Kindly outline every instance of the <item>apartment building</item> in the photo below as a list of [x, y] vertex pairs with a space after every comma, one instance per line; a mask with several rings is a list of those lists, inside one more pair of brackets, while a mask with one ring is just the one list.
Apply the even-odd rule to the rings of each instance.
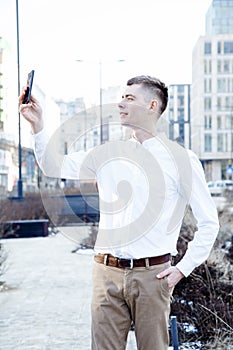
[[191, 149], [191, 139], [190, 116], [190, 84], [178, 84], [176, 85], [170, 85], [169, 88], [168, 116], [169, 120], [169, 137], [171, 140], [175, 140], [181, 144], [186, 148]]
[[3, 74], [2, 69], [3, 51], [3, 50], [0, 46], [0, 130], [3, 130], [3, 103], [2, 105], [3, 98], [2, 89], [3, 87], [2, 82], [2, 78]]
[[6, 125], [8, 117], [7, 108], [7, 90], [5, 85], [6, 81], [6, 72], [5, 65], [8, 57], [7, 56], [6, 44], [0, 36], [0, 197], [4, 196], [6, 192], [12, 190], [14, 185], [17, 172], [17, 159], [15, 153], [16, 149], [13, 136], [10, 132], [10, 130], [6, 131]]
[[192, 134], [191, 140], [192, 148], [199, 157], [205, 169], [206, 176], [207, 180], [216, 180], [228, 178], [232, 178], [233, 152], [233, 0], [213, 0], [206, 14], [206, 31], [205, 35], [199, 38], [193, 50], [192, 61], [191, 112], [191, 126]]

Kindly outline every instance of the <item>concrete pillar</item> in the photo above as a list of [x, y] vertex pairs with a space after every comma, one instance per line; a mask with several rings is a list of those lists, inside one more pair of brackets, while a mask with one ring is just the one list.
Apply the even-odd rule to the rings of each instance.
[[212, 163], [212, 181], [221, 180], [222, 178], [221, 164], [221, 160], [213, 160]]

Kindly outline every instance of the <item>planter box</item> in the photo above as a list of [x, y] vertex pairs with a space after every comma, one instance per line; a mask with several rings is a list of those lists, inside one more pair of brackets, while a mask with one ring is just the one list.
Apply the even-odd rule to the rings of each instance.
[[5, 239], [6, 238], [20, 238], [48, 236], [48, 234], [49, 220], [45, 219], [41, 219], [43, 220], [24, 220], [8, 221], [3, 223], [2, 225], [1, 234], [1, 238]]

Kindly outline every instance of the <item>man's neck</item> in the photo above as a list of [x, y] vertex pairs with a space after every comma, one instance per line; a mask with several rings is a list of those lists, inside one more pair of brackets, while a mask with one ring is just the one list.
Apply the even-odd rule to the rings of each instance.
[[138, 142], [143, 143], [145, 140], [155, 137], [157, 133], [155, 128], [152, 132], [150, 129], [150, 131], [138, 129], [139, 130], [133, 130], [132, 137], [136, 139]]

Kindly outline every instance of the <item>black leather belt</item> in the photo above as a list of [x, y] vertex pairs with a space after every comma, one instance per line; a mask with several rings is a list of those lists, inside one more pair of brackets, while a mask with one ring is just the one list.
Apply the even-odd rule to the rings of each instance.
[[152, 257], [137, 259], [123, 259], [115, 257], [109, 254], [97, 254], [99, 255], [95, 255], [94, 259], [97, 263], [104, 264], [108, 266], [116, 267], [121, 268], [131, 268], [131, 269], [135, 267], [146, 267], [165, 263], [169, 261], [172, 255], [168, 254], [162, 255], [160, 256]]

